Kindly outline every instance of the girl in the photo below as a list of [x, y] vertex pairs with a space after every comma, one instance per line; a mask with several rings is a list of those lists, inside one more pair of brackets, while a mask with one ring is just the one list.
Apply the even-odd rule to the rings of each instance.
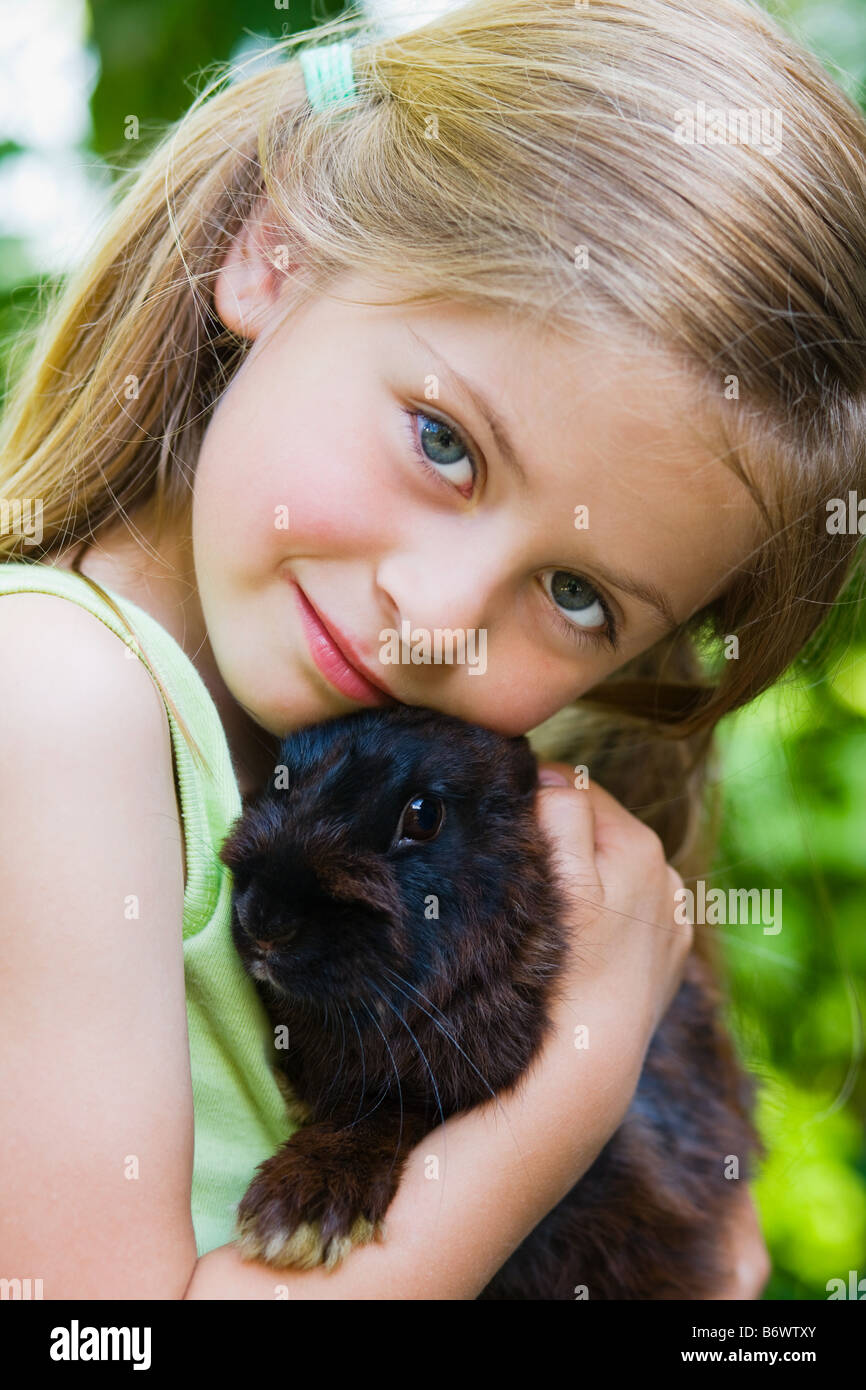
[[[866, 327], [866, 127], [819, 66], [748, 0], [724, 0], [702, 15], [681, 0], [609, 0], [583, 9], [563, 0], [479, 0], [403, 37], [382, 39], [351, 18], [316, 33], [353, 40], [350, 69], [327, 103], [294, 60], [254, 73], [201, 100], [131, 180], [93, 259], [50, 318], [9, 412], [4, 455], [0, 636], [6, 656], [0, 821], [16, 853], [3, 864], [5, 1130], [1, 1188], [8, 1276], [39, 1273], [47, 1297], [146, 1297], [473, 1298], [543, 1215], [586, 1170], [626, 1112], [651, 1035], [675, 992], [692, 936], [673, 909], [695, 833], [711, 733], [719, 718], [767, 687], [790, 664], [841, 590], [857, 535], [827, 533], [827, 501], [864, 487], [862, 344]], [[532, 730], [540, 753], [590, 764], [592, 787], [541, 789], [538, 810], [575, 903], [573, 962], [551, 1041], [521, 1093], [451, 1120], [416, 1150], [389, 1216], [387, 1242], [356, 1249], [337, 1271], [280, 1272], [240, 1260], [231, 1242], [234, 1209], [256, 1167], [292, 1131], [266, 1061], [267, 1024], [230, 945], [227, 878], [215, 854], [245, 795], [273, 771], [278, 737], [301, 725], [389, 699], [431, 706], [511, 734]], [[478, 629], [488, 635], [487, 671], [381, 662], [380, 642], [407, 620], [412, 629]], [[736, 1281], [737, 1232], [728, 1232], [733, 1294], [755, 1295], [766, 1269]], [[428, 1153], [447, 1155], [443, 1183], [424, 1180]], [[589, 1025], [593, 1049], [573, 1048], [574, 1024]]]

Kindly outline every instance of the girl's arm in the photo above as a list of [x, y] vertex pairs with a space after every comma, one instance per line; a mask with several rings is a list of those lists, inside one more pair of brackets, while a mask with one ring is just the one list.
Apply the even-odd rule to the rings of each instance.
[[[386, 1244], [357, 1247], [335, 1271], [277, 1271], [260, 1262], [242, 1262], [235, 1246], [223, 1246], [199, 1259], [185, 1297], [189, 1299], [273, 1299], [278, 1296], [294, 1299], [474, 1299], [509, 1255], [586, 1170], [622, 1120], [638, 1081], [645, 1042], [638, 1029], [625, 1029], [610, 1004], [583, 1008], [580, 1017], [600, 1043], [596, 1050], [577, 1051], [568, 1037], [556, 1037], [523, 1087], [496, 1105], [493, 1101], [448, 1120], [412, 1151], [386, 1219]], [[439, 1157], [439, 1179], [425, 1176], [429, 1155]]]

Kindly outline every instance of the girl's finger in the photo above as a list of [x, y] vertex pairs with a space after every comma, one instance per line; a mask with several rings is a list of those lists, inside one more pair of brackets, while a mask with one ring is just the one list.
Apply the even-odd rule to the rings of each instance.
[[[582, 791], [582, 800], [588, 801], [592, 812], [593, 830], [593, 853], [622, 844], [639, 826], [634, 817], [608, 792], [590, 778], [588, 787], [582, 788], [579, 783], [577, 789]], [[576, 780], [573, 768], [564, 762], [545, 761], [539, 763], [539, 785], [553, 785], [575, 787]]]
[[[555, 854], [563, 859], [562, 867], [569, 880], [577, 876], [586, 885], [597, 885], [598, 879], [595, 864], [595, 832], [593, 802], [587, 789], [574, 789], [572, 770], [563, 764], [544, 764], [540, 770], [538, 801], [538, 813], [543, 827], [550, 837]], [[542, 779], [545, 774], [559, 773], [560, 780], [545, 783]]]

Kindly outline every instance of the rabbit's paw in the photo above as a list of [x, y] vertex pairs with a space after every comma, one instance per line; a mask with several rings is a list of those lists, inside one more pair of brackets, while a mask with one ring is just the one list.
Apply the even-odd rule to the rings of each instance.
[[331, 1270], [341, 1262], [353, 1247], [382, 1239], [383, 1218], [392, 1194], [380, 1181], [366, 1191], [349, 1153], [343, 1153], [333, 1134], [318, 1148], [310, 1141], [314, 1128], [297, 1133], [276, 1155], [261, 1164], [238, 1209], [236, 1241], [244, 1258], [261, 1260], [277, 1268], [310, 1269], [321, 1265]]

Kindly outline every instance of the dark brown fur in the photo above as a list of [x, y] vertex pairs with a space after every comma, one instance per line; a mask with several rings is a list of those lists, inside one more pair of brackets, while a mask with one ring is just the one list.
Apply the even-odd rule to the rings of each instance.
[[[548, 1011], [567, 944], [564, 898], [550, 871], [549, 848], [535, 815], [536, 764], [525, 738], [509, 739], [430, 710], [405, 707], [362, 712], [295, 733], [280, 749], [288, 787], [270, 786], [247, 807], [221, 852], [234, 874], [233, 934], [275, 1027], [286, 1025], [289, 1045], [273, 1053], [302, 1126], [274, 1156], [261, 1165], [239, 1208], [239, 1241], [245, 1253], [279, 1266], [335, 1265], [355, 1244], [384, 1237], [384, 1221], [408, 1153], [447, 1116], [509, 1091], [523, 1076], [549, 1031]], [[582, 1180], [540, 1223], [481, 1293], [482, 1299], [699, 1298], [711, 1296], [721, 1281], [720, 1235], [739, 1183], [724, 1175], [732, 1155], [745, 1182], [757, 1143], [749, 1118], [750, 1088], [719, 1021], [719, 1001], [707, 966], [693, 955], [682, 987], [651, 1045], [636, 1096], [624, 1122]], [[444, 808], [444, 822], [432, 839], [394, 843], [403, 808], [420, 793]]]

